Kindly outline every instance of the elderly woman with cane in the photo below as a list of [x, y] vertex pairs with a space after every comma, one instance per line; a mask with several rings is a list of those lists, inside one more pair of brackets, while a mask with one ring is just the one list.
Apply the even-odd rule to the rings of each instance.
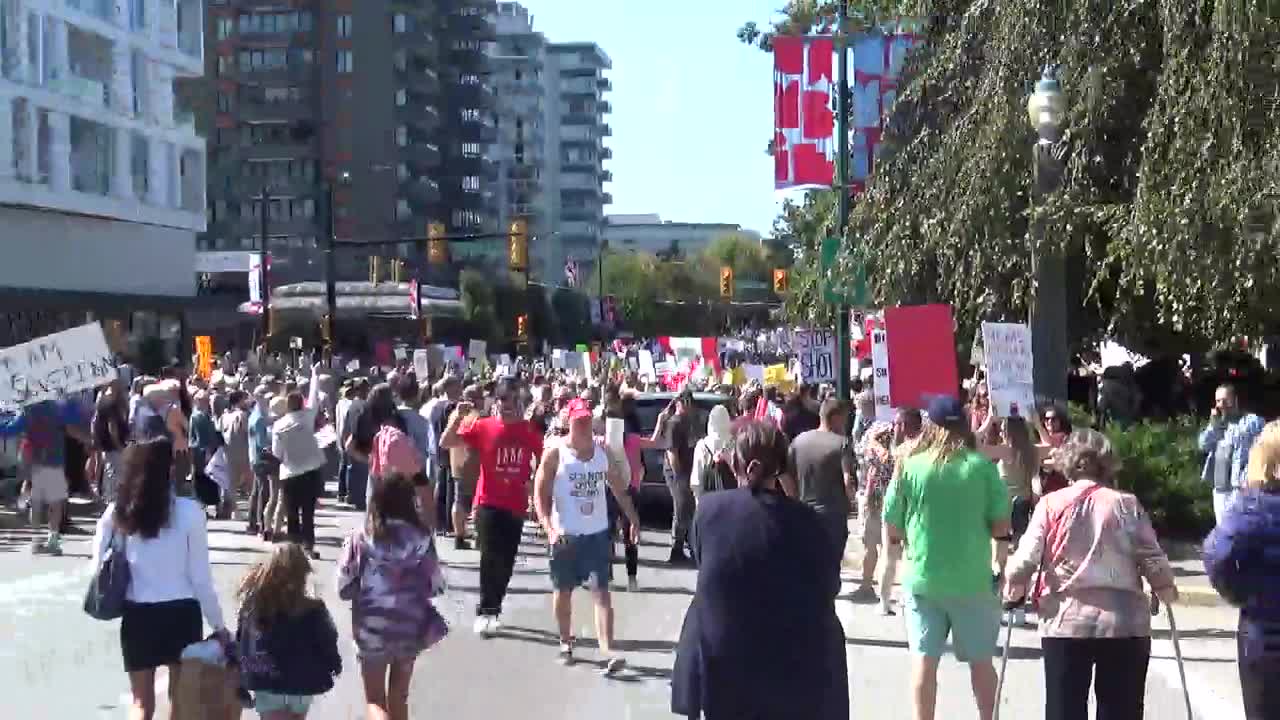
[[1098, 432], [1086, 430], [1073, 433], [1055, 453], [1055, 462], [1070, 486], [1044, 496], [1037, 505], [1028, 528], [1006, 568], [1005, 607], [1021, 605], [1033, 574], [1039, 575], [1031, 597], [1039, 606], [1046, 690], [1045, 720], [1087, 720], [1090, 682], [1093, 677], [1098, 720], [1129, 720], [1143, 717], [1145, 685], [1151, 647], [1151, 608], [1142, 583], [1144, 578], [1160, 600], [1170, 604], [1178, 598], [1173, 571], [1142, 506], [1133, 495], [1111, 488], [1116, 466], [1108, 439]]

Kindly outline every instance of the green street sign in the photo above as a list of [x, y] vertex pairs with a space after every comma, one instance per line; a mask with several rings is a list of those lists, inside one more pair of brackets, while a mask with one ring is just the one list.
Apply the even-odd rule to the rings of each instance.
[[833, 288], [832, 275], [833, 269], [836, 267], [840, 244], [839, 238], [829, 237], [823, 240], [821, 245], [820, 268], [823, 278], [823, 299], [830, 304], [843, 304], [862, 308], [869, 304], [869, 295], [864, 268], [858, 267], [853, 273], [851, 287], [841, 289]]

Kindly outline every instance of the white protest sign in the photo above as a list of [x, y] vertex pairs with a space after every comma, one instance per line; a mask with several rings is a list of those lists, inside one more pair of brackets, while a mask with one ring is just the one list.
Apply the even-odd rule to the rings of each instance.
[[882, 316], [876, 316], [871, 322], [871, 354], [873, 369], [872, 390], [875, 401], [875, 416], [877, 421], [886, 422], [893, 422], [897, 412], [890, 403], [889, 355], [887, 341], [887, 333]]
[[430, 355], [428, 349], [415, 349], [413, 353], [413, 360], [414, 372], [421, 383], [430, 378]]
[[360, 363], [359, 359], [353, 359], [346, 365], [346, 369], [348, 373], [353, 373], [357, 372], [360, 368]]
[[807, 384], [834, 383], [836, 378], [835, 361], [835, 339], [833, 333], [828, 330], [798, 330], [793, 335], [793, 343], [800, 366], [800, 379]]
[[551, 365], [555, 369], [564, 369], [565, 365], [565, 355], [566, 353], [563, 349], [557, 348], [552, 351]]
[[467, 356], [472, 359], [487, 359], [487, 343], [485, 340], [471, 339], [469, 343]]
[[0, 407], [24, 406], [46, 400], [54, 399], [109, 383], [118, 378], [113, 356], [108, 347], [101, 326], [96, 322], [46, 336], [0, 351]]
[[652, 352], [646, 349], [641, 349], [638, 354], [639, 366], [639, 373], [643, 376], [655, 379], [658, 377]]
[[987, 371], [987, 380], [991, 406], [996, 417], [1031, 417], [1035, 407], [1033, 377], [1032, 338], [1029, 326], [1016, 323], [984, 323], [982, 325], [983, 345]]
[[407, 352], [407, 348], [398, 346], [393, 349], [394, 358], [398, 363], [403, 362], [408, 356]]

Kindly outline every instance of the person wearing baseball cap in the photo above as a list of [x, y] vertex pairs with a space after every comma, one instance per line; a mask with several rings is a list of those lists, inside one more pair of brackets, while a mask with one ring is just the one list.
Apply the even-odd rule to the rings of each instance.
[[566, 405], [569, 433], [562, 443], [549, 445], [544, 452], [536, 473], [535, 500], [538, 519], [546, 534], [551, 549], [550, 574], [554, 590], [554, 609], [559, 631], [561, 663], [573, 664], [572, 593], [576, 586], [585, 584], [593, 595], [598, 645], [605, 656], [605, 674], [613, 674], [624, 666], [625, 660], [613, 652], [613, 614], [609, 586], [612, 547], [607, 494], [611, 492], [629, 521], [630, 543], [638, 543], [639, 521], [619, 467], [610, 463], [608, 453], [595, 439], [593, 432], [593, 410], [584, 398], [574, 398]]
[[939, 662], [949, 634], [956, 659], [969, 664], [973, 692], [980, 717], [991, 717], [996, 700], [997, 677], [992, 660], [998, 644], [1000, 605], [992, 589], [992, 540], [1010, 536], [1010, 497], [995, 464], [979, 452], [962, 404], [955, 397], [937, 397], [928, 402], [927, 448], [906, 460], [899, 477], [892, 484], [884, 501], [883, 521], [890, 540], [906, 543], [907, 572], [902, 580], [909, 645], [913, 654], [913, 700], [916, 718], [933, 718]]

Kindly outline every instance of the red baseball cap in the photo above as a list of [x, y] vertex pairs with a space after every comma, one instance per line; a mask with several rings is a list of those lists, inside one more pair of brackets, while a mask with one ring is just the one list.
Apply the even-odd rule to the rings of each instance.
[[593, 415], [592, 410], [587, 401], [581, 398], [575, 398], [570, 400], [565, 409], [569, 420], [584, 418], [591, 418]]

